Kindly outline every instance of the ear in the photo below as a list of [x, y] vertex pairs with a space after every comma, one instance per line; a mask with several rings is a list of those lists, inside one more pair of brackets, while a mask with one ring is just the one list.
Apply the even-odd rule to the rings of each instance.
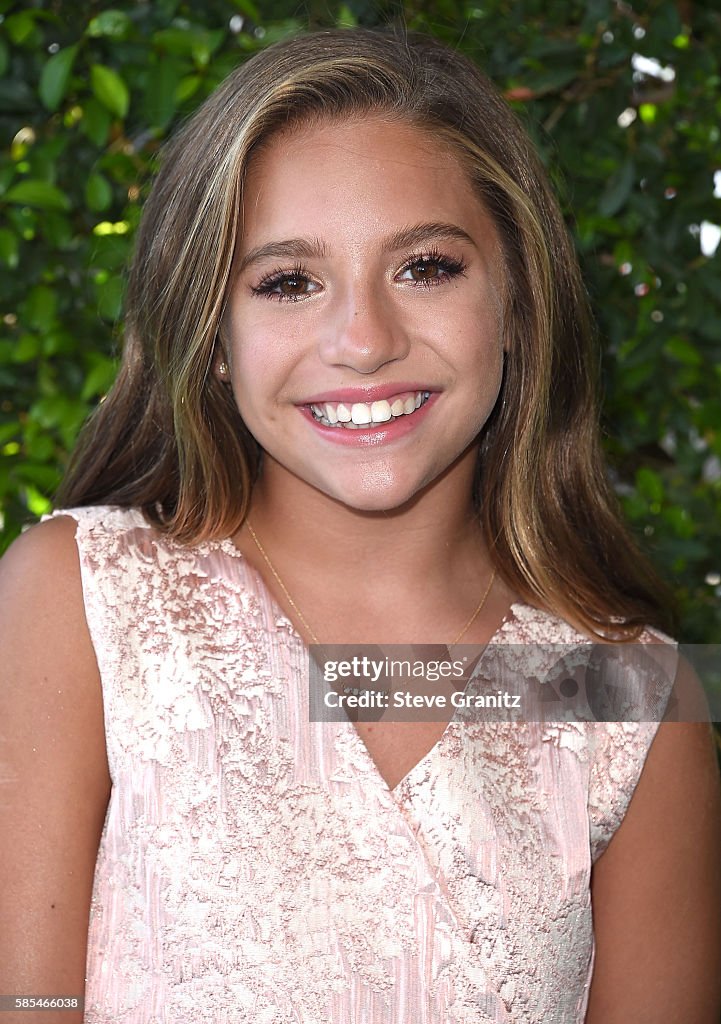
[[212, 371], [215, 376], [221, 383], [230, 384], [230, 367], [220, 335], [217, 336], [212, 363]]

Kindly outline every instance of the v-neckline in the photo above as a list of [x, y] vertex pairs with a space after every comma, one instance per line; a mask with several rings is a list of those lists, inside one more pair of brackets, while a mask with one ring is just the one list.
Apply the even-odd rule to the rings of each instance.
[[[398, 781], [393, 787], [388, 784], [360, 734], [351, 720], [347, 718], [342, 724], [348, 726], [352, 731], [352, 743], [361, 758], [371, 765], [375, 774], [386, 791], [397, 801], [401, 798], [401, 790], [404, 786], [418, 770], [434, 757], [446, 742], [454, 724], [458, 721], [458, 714], [455, 710], [446, 723], [444, 729], [434, 743]], [[471, 645], [481, 647], [485, 650], [487, 646], [497, 641], [507, 628], [517, 621], [515, 609], [523, 605], [519, 602], [514, 602], [507, 609], [502, 619], [485, 644]], [[471, 685], [478, 667], [478, 662], [468, 678], [462, 692], [466, 693]]]
[[[310, 664], [310, 648], [289, 617], [274, 597], [260, 571], [235, 544], [230, 537], [212, 543], [239, 562], [252, 578], [257, 593], [264, 602], [272, 620], [278, 625], [282, 624], [293, 642], [301, 649], [305, 664]], [[350, 731], [350, 739], [357, 755], [370, 766], [379, 783], [394, 800], [398, 800], [401, 789], [411, 776], [435, 754], [447, 738], [457, 716], [455, 712], [450, 718], [436, 741], [393, 787], [389, 786], [353, 721], [347, 716], [336, 724]], [[497, 640], [512, 623], [517, 622], [516, 609], [525, 606], [523, 602], [516, 601], [510, 604], [499, 623], [485, 644], [473, 645], [486, 647]], [[470, 686], [473, 676], [471, 672], [463, 692]]]

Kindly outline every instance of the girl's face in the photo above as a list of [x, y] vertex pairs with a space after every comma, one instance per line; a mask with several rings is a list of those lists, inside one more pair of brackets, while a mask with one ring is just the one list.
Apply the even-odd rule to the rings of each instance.
[[498, 240], [492, 221], [474, 195], [459, 159], [418, 128], [366, 117], [342, 124], [329, 123], [273, 138], [250, 164], [245, 188], [242, 239], [236, 259], [236, 272], [221, 332], [239, 412], [264, 451], [264, 482], [274, 487], [293, 477], [350, 507], [368, 511], [396, 509], [441, 476], [459, 457], [476, 458], [470, 449], [493, 408], [500, 389], [503, 359], [501, 320], [503, 272]]

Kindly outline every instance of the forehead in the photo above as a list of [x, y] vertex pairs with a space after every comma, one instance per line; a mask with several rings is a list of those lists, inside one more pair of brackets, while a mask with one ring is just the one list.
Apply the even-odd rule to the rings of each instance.
[[407, 224], [422, 221], [452, 222], [482, 233], [496, 235], [488, 215], [474, 191], [468, 172], [451, 144], [434, 139], [429, 132], [406, 123], [390, 121], [379, 116], [363, 116], [341, 123], [325, 123], [301, 127], [270, 138], [250, 161], [244, 187], [244, 247], [281, 232], [285, 236], [309, 233], [337, 235], [360, 242]]

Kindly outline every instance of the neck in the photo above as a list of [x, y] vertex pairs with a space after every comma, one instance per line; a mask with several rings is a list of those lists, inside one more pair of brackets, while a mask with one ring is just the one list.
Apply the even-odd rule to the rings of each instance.
[[402, 507], [393, 510], [367, 512], [350, 508], [327, 496], [268, 460], [254, 491], [249, 518], [275, 561], [293, 568], [293, 576], [301, 572], [341, 579], [349, 573], [372, 576], [373, 586], [405, 590], [414, 585], [432, 586], [437, 579], [445, 579], [456, 562], [473, 565], [475, 579], [487, 559], [472, 501], [473, 472], [476, 455], [474, 451], [468, 453], [444, 475]]
[[[350, 508], [315, 489], [268, 459], [253, 494], [249, 518], [271, 564], [267, 566], [247, 528], [241, 529], [234, 541], [267, 582], [268, 588], [309, 642], [315, 636], [325, 643], [450, 643], [480, 604], [491, 579], [492, 566], [471, 501], [476, 450], [469, 450], [437, 480], [401, 508], [380, 512], [365, 512]], [[514, 595], [497, 575], [470, 629], [463, 633], [465, 643], [485, 643], [506, 612]]]

